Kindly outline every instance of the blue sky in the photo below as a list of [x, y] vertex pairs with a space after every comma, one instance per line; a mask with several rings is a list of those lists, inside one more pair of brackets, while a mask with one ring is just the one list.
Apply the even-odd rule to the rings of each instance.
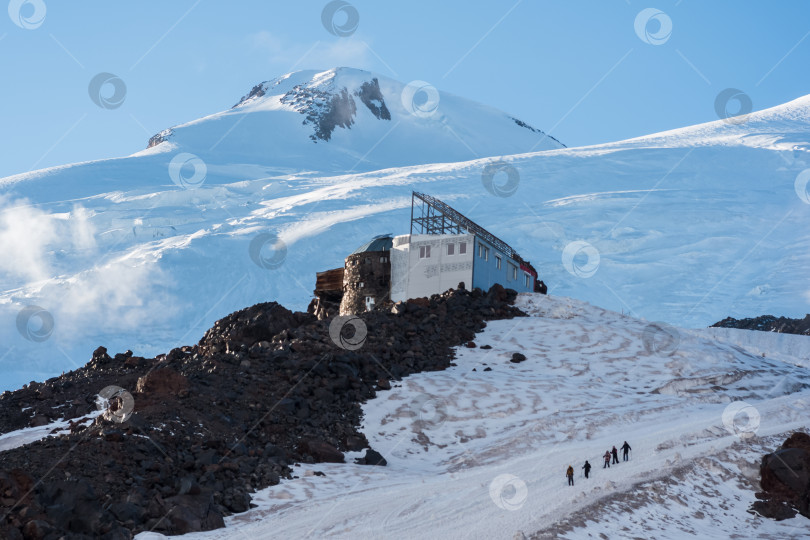
[[[148, 137], [164, 128], [228, 108], [257, 83], [295, 69], [327, 68], [342, 65], [369, 69], [405, 82], [421, 79], [447, 91], [503, 109], [571, 146], [611, 141], [716, 119], [715, 96], [728, 87], [747, 93], [757, 111], [810, 93], [810, 1], [757, 2], [680, 0], [653, 3], [628, 0], [484, 2], [444, 1], [387, 2], [352, 0], [360, 21], [355, 33], [345, 38], [329, 34], [320, 18], [327, 1], [296, 2], [187, 0], [116, 3], [93, 0], [66, 2], [35, 0], [10, 0], [8, 17], [0, 13], [0, 69], [5, 76], [0, 98], [3, 158], [0, 162], [0, 176], [71, 162], [126, 155], [144, 148]], [[114, 110], [98, 107], [88, 96], [88, 83], [100, 72], [112, 73], [126, 83], [124, 102]], [[671, 21], [671, 31], [655, 45], [644, 41], [633, 27], [638, 13], [653, 6]], [[661, 33], [660, 16], [642, 27], [654, 37]]]

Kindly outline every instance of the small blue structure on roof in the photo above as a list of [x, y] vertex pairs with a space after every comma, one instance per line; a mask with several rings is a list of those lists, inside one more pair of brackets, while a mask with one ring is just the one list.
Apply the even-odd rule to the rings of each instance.
[[384, 234], [373, 237], [370, 241], [362, 245], [352, 252], [350, 255], [366, 252], [371, 252], [390, 251], [393, 245], [393, 234], [389, 233], [390, 234]]

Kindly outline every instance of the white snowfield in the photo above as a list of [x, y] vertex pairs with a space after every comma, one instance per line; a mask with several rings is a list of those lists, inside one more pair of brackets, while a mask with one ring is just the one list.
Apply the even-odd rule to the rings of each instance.
[[[571, 299], [523, 293], [517, 303], [530, 317], [492, 322], [476, 337], [477, 349], [459, 348], [456, 366], [441, 372], [412, 375], [365, 405], [363, 430], [373, 447], [389, 460], [386, 467], [339, 464], [301, 465], [295, 469], [298, 477], [255, 494], [256, 509], [226, 518], [226, 529], [186, 535], [190, 538], [521, 538], [525, 537], [601, 538], [808, 538], [810, 521], [803, 517], [777, 522], [748, 513], [758, 486], [758, 461], [795, 430], [807, 430], [810, 401], [810, 373], [805, 369], [767, 357], [755, 356], [729, 344], [688, 331], [667, 328], [671, 337], [650, 334], [648, 322]], [[626, 440], [632, 446], [631, 459], [603, 470], [601, 455]], [[564, 473], [569, 464], [575, 468], [575, 486], [568, 487]], [[591, 478], [584, 479], [581, 468], [587, 458], [593, 466]], [[509, 361], [513, 352], [522, 352], [528, 359], [515, 365]], [[137, 539], [163, 538], [155, 533], [142, 533]]]
[[[273, 299], [292, 309], [305, 309], [313, 294], [315, 272], [342, 266], [346, 255], [375, 235], [408, 233], [412, 189], [440, 198], [508, 242], [536, 267], [553, 294], [579, 298], [606, 308], [684, 327], [703, 327], [725, 318], [769, 314], [800, 317], [809, 312], [810, 200], [801, 172], [810, 167], [810, 96], [748, 116], [745, 123], [714, 122], [620, 142], [581, 148], [558, 148], [558, 143], [516, 124], [509, 116], [443, 93], [432, 115], [411, 114], [399, 98], [408, 86], [378, 77], [393, 120], [378, 120], [358, 98], [357, 121], [349, 128], [336, 127], [332, 140], [313, 143], [306, 137], [313, 125], [300, 125], [305, 116], [280, 104], [279, 92], [295, 86], [326, 92], [343, 85], [352, 89], [375, 74], [342, 69], [319, 73], [301, 72], [270, 81], [266, 94], [235, 108], [176, 128], [168, 141], [129, 157], [68, 165], [0, 179], [0, 249], [15, 256], [0, 259], [0, 391], [84, 365], [97, 345], [150, 357], [198, 340], [214, 321], [245, 306]], [[36, 306], [53, 318], [21, 317], [25, 306]], [[278, 156], [293, 140], [303, 145], [285, 162]], [[400, 120], [389, 135], [379, 127]], [[484, 173], [499, 171], [487, 185]]]

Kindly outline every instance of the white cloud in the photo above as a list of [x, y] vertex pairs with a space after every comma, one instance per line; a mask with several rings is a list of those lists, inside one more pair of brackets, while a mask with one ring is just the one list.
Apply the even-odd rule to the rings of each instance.
[[24, 200], [12, 201], [0, 199], [0, 270], [3, 279], [14, 278], [28, 280], [38, 280], [46, 278], [50, 275], [49, 255], [58, 236], [56, 225], [52, 216]]
[[0, 278], [8, 289], [22, 286], [29, 282], [47, 279], [59, 271], [56, 267], [58, 257], [94, 256], [96, 249], [95, 228], [91, 221], [93, 214], [79, 205], [75, 205], [70, 213], [62, 214], [52, 214], [32, 204], [25, 199], [13, 200], [0, 198], [0, 251], [3, 255], [0, 259]]
[[124, 258], [83, 272], [67, 281], [59, 283], [42, 291], [41, 295], [57, 302], [50, 302], [55, 305], [56, 317], [75, 332], [92, 328], [97, 332], [130, 331], [145, 324], [165, 321], [173, 315], [175, 303], [166, 295], [160, 293], [168, 281], [167, 276], [160, 270], [155, 262], [140, 261]]
[[248, 43], [255, 49], [271, 55], [280, 54], [283, 50], [282, 40], [277, 36], [265, 30], [247, 36]]
[[263, 30], [247, 36], [247, 43], [256, 52], [263, 56], [270, 64], [280, 69], [279, 76], [283, 72], [305, 69], [325, 69], [342, 66], [371, 69], [379, 68], [363, 41], [353, 38], [345, 38], [329, 41], [318, 42], [316, 45], [295, 43], [275, 34]]
[[70, 215], [69, 226], [74, 247], [84, 251], [89, 250], [94, 250], [97, 246], [95, 236], [95, 229], [90, 220], [94, 214], [79, 205], [75, 205]]

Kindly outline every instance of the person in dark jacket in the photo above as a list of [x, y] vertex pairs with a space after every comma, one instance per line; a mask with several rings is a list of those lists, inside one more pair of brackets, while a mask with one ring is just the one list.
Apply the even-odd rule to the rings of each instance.
[[628, 461], [628, 453], [631, 449], [630, 445], [625, 440], [624, 443], [621, 448], [623, 452], [623, 461]]
[[616, 447], [614, 445], [611, 452], [612, 454], [613, 460], [613, 464], [617, 464], [619, 463], [618, 456], [618, 451]]
[[603, 457], [604, 457], [604, 463], [603, 468], [610, 468], [611, 453], [609, 449], [608, 451], [606, 451]]
[[570, 464], [566, 472], [566, 475], [568, 479], [568, 485], [573, 486], [574, 484], [574, 470], [573, 468]]
[[592, 467], [588, 461], [587, 460], [582, 468], [583, 470], [584, 468], [584, 475], [586, 479], [589, 478], [589, 473]]

